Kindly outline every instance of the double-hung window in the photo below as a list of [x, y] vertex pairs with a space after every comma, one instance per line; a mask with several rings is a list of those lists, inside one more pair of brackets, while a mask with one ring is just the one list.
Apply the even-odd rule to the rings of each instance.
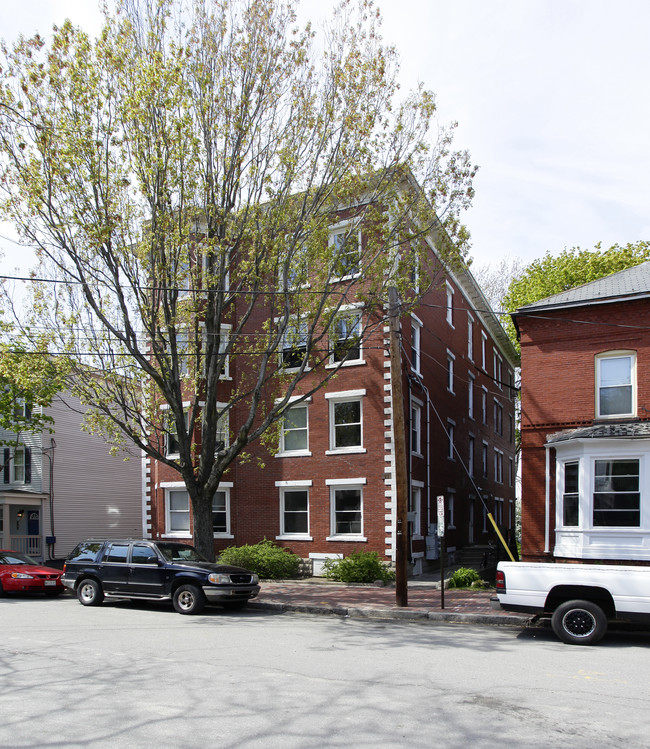
[[411, 452], [416, 455], [422, 455], [422, 407], [420, 403], [412, 401], [411, 406]]
[[212, 517], [213, 535], [216, 537], [232, 537], [230, 525], [230, 492], [231, 484], [220, 484], [219, 489], [214, 493], [212, 504]]
[[447, 391], [453, 394], [455, 392], [454, 387], [454, 370], [455, 356], [451, 351], [447, 350]]
[[[218, 360], [216, 363], [220, 366], [219, 379], [230, 379], [230, 358], [227, 352], [229, 344], [232, 327], [231, 325], [222, 323], [219, 327], [218, 342], [218, 349], [215, 353]], [[204, 354], [203, 358], [203, 375], [207, 377], [206, 364], [206, 358]], [[207, 349], [207, 340], [205, 332], [203, 334], [203, 347], [204, 353]]]
[[362, 400], [366, 390], [359, 390], [325, 394], [329, 402], [330, 428], [330, 452], [358, 452], [363, 451], [363, 411]]
[[579, 492], [580, 488], [579, 473], [579, 467], [580, 465], [578, 461], [564, 463], [564, 480], [563, 503], [563, 510], [562, 517], [564, 526], [574, 527], [579, 525]]
[[455, 422], [449, 418], [447, 424], [448, 448], [448, 457], [451, 461], [455, 459], [455, 446], [454, 442], [455, 438]]
[[358, 363], [362, 358], [360, 338], [361, 336], [361, 315], [359, 311], [355, 312], [342, 314], [335, 320], [332, 333], [331, 348], [331, 360], [332, 364], [343, 362], [348, 363]]
[[296, 538], [309, 539], [309, 492], [312, 481], [295, 481], [282, 481], [276, 482], [280, 493], [280, 538]]
[[634, 416], [636, 412], [635, 373], [635, 366], [636, 356], [634, 352], [614, 352], [606, 354], [596, 356], [596, 386], [597, 390], [596, 407], [597, 417], [627, 417]]
[[421, 517], [422, 495], [424, 484], [414, 480], [412, 483], [408, 512], [408, 519], [410, 534], [410, 538], [421, 537]]
[[355, 223], [347, 221], [330, 228], [329, 244], [333, 262], [333, 275], [339, 280], [351, 279], [360, 274], [362, 238], [360, 229]]
[[190, 504], [189, 495], [187, 489], [171, 487], [165, 489], [166, 531], [166, 535], [184, 537], [189, 537], [190, 531]]
[[446, 281], [446, 320], [449, 325], [453, 327], [453, 319], [454, 297], [454, 290], [452, 286]]
[[363, 500], [363, 485], [366, 479], [353, 479], [349, 480], [326, 480], [326, 484], [330, 486], [331, 530], [330, 540], [363, 540]]
[[19, 484], [30, 484], [32, 471], [31, 448], [23, 446], [17, 446], [13, 450], [8, 447], [4, 448], [3, 455], [3, 482], [6, 484], [12, 483]]
[[468, 415], [470, 419], [474, 419], [474, 388], [475, 380], [474, 376], [470, 373], [468, 373]]
[[281, 346], [281, 367], [288, 369], [296, 369], [301, 366], [305, 358], [307, 350], [308, 330], [307, 322], [303, 320], [297, 320], [289, 322], [284, 333]]
[[[165, 434], [165, 452], [167, 457], [174, 457], [179, 455], [180, 446], [179, 448], [178, 432], [173, 413], [170, 409], [165, 408], [164, 414]], [[186, 410], [184, 414], [185, 429], [188, 430], [189, 420], [189, 414]], [[189, 407], [189, 403], [183, 403], [184, 407]]]
[[287, 454], [296, 454], [309, 455], [309, 447], [308, 420], [308, 407], [306, 403], [302, 403], [291, 407], [286, 411], [283, 419], [280, 440], [280, 453], [284, 455]]
[[419, 374], [421, 371], [421, 338], [422, 322], [413, 315], [411, 317], [411, 365], [413, 370]]

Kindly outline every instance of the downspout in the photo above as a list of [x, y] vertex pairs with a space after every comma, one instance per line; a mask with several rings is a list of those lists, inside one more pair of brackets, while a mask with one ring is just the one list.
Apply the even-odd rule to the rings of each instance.
[[544, 553], [550, 553], [550, 449], [549, 445], [545, 445], [545, 460], [546, 464], [545, 471], [545, 542]]
[[[54, 528], [54, 453], [56, 445], [55, 439], [51, 437], [51, 446], [41, 450], [41, 454], [48, 458], [49, 462], [49, 497], [50, 535], [46, 540], [48, 548], [48, 558], [51, 560], [55, 558], [54, 551], [56, 540]], [[49, 453], [51, 450], [51, 456]]]

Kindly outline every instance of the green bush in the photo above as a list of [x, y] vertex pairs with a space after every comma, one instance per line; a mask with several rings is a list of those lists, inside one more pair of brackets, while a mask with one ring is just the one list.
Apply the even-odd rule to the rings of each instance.
[[221, 563], [242, 567], [258, 574], [260, 578], [269, 579], [286, 579], [298, 576], [301, 558], [297, 555], [265, 538], [262, 542], [254, 545], [243, 545], [238, 547], [232, 546], [221, 552], [219, 559]]
[[469, 568], [460, 568], [453, 572], [453, 573], [449, 579], [448, 588], [463, 588], [472, 587], [474, 583], [482, 580], [479, 574], [475, 569]]
[[342, 559], [328, 559], [323, 563], [324, 576], [329, 579], [345, 582], [371, 583], [380, 580], [385, 583], [395, 580], [395, 573], [383, 563], [377, 552], [371, 551], [354, 552]]

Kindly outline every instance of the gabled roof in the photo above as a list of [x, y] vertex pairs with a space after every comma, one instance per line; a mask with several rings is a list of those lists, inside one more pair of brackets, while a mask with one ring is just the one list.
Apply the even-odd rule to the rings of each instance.
[[604, 304], [650, 297], [650, 261], [638, 265], [560, 293], [521, 307], [517, 309], [514, 315], [526, 314], [534, 311], [558, 309], [591, 305]]

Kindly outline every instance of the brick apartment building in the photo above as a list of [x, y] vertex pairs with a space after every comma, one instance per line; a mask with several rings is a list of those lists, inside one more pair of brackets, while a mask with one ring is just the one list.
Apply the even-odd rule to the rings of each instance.
[[[409, 519], [410, 557], [415, 574], [425, 571], [428, 561], [438, 557], [436, 530], [436, 496], [446, 496], [446, 549], [450, 551], [491, 539], [486, 507], [506, 531], [515, 527], [514, 374], [518, 356], [468, 269], [457, 272], [445, 269], [434, 249], [434, 236], [427, 237], [429, 263], [436, 280], [417, 308], [401, 319], [402, 351], [401, 363], [408, 449]], [[335, 378], [305, 401], [289, 409], [272, 447], [258, 442], [249, 448], [247, 461], [236, 460], [225, 475], [213, 502], [214, 549], [271, 539], [312, 562], [316, 575], [324, 558], [345, 555], [357, 550], [376, 550], [387, 562], [395, 559], [396, 525], [395, 454], [388, 328], [383, 321], [348, 357]], [[192, 525], [188, 494], [174, 470], [158, 461], [146, 460], [146, 510], [149, 534], [154, 537], [191, 539]], [[235, 356], [229, 358], [223, 397], [234, 390], [247, 362]], [[230, 411], [222, 436], [227, 441], [245, 412], [235, 405]], [[280, 353], [281, 365], [290, 369], [294, 352], [290, 348]], [[358, 314], [351, 304], [347, 328], [354, 329]], [[251, 330], [265, 322], [262, 312], [250, 322]], [[336, 341], [330, 342], [332, 361], [337, 359]]]
[[650, 263], [646, 263], [518, 309], [513, 317], [520, 335], [522, 376], [522, 556], [527, 561], [571, 560], [650, 561], [650, 346]]

